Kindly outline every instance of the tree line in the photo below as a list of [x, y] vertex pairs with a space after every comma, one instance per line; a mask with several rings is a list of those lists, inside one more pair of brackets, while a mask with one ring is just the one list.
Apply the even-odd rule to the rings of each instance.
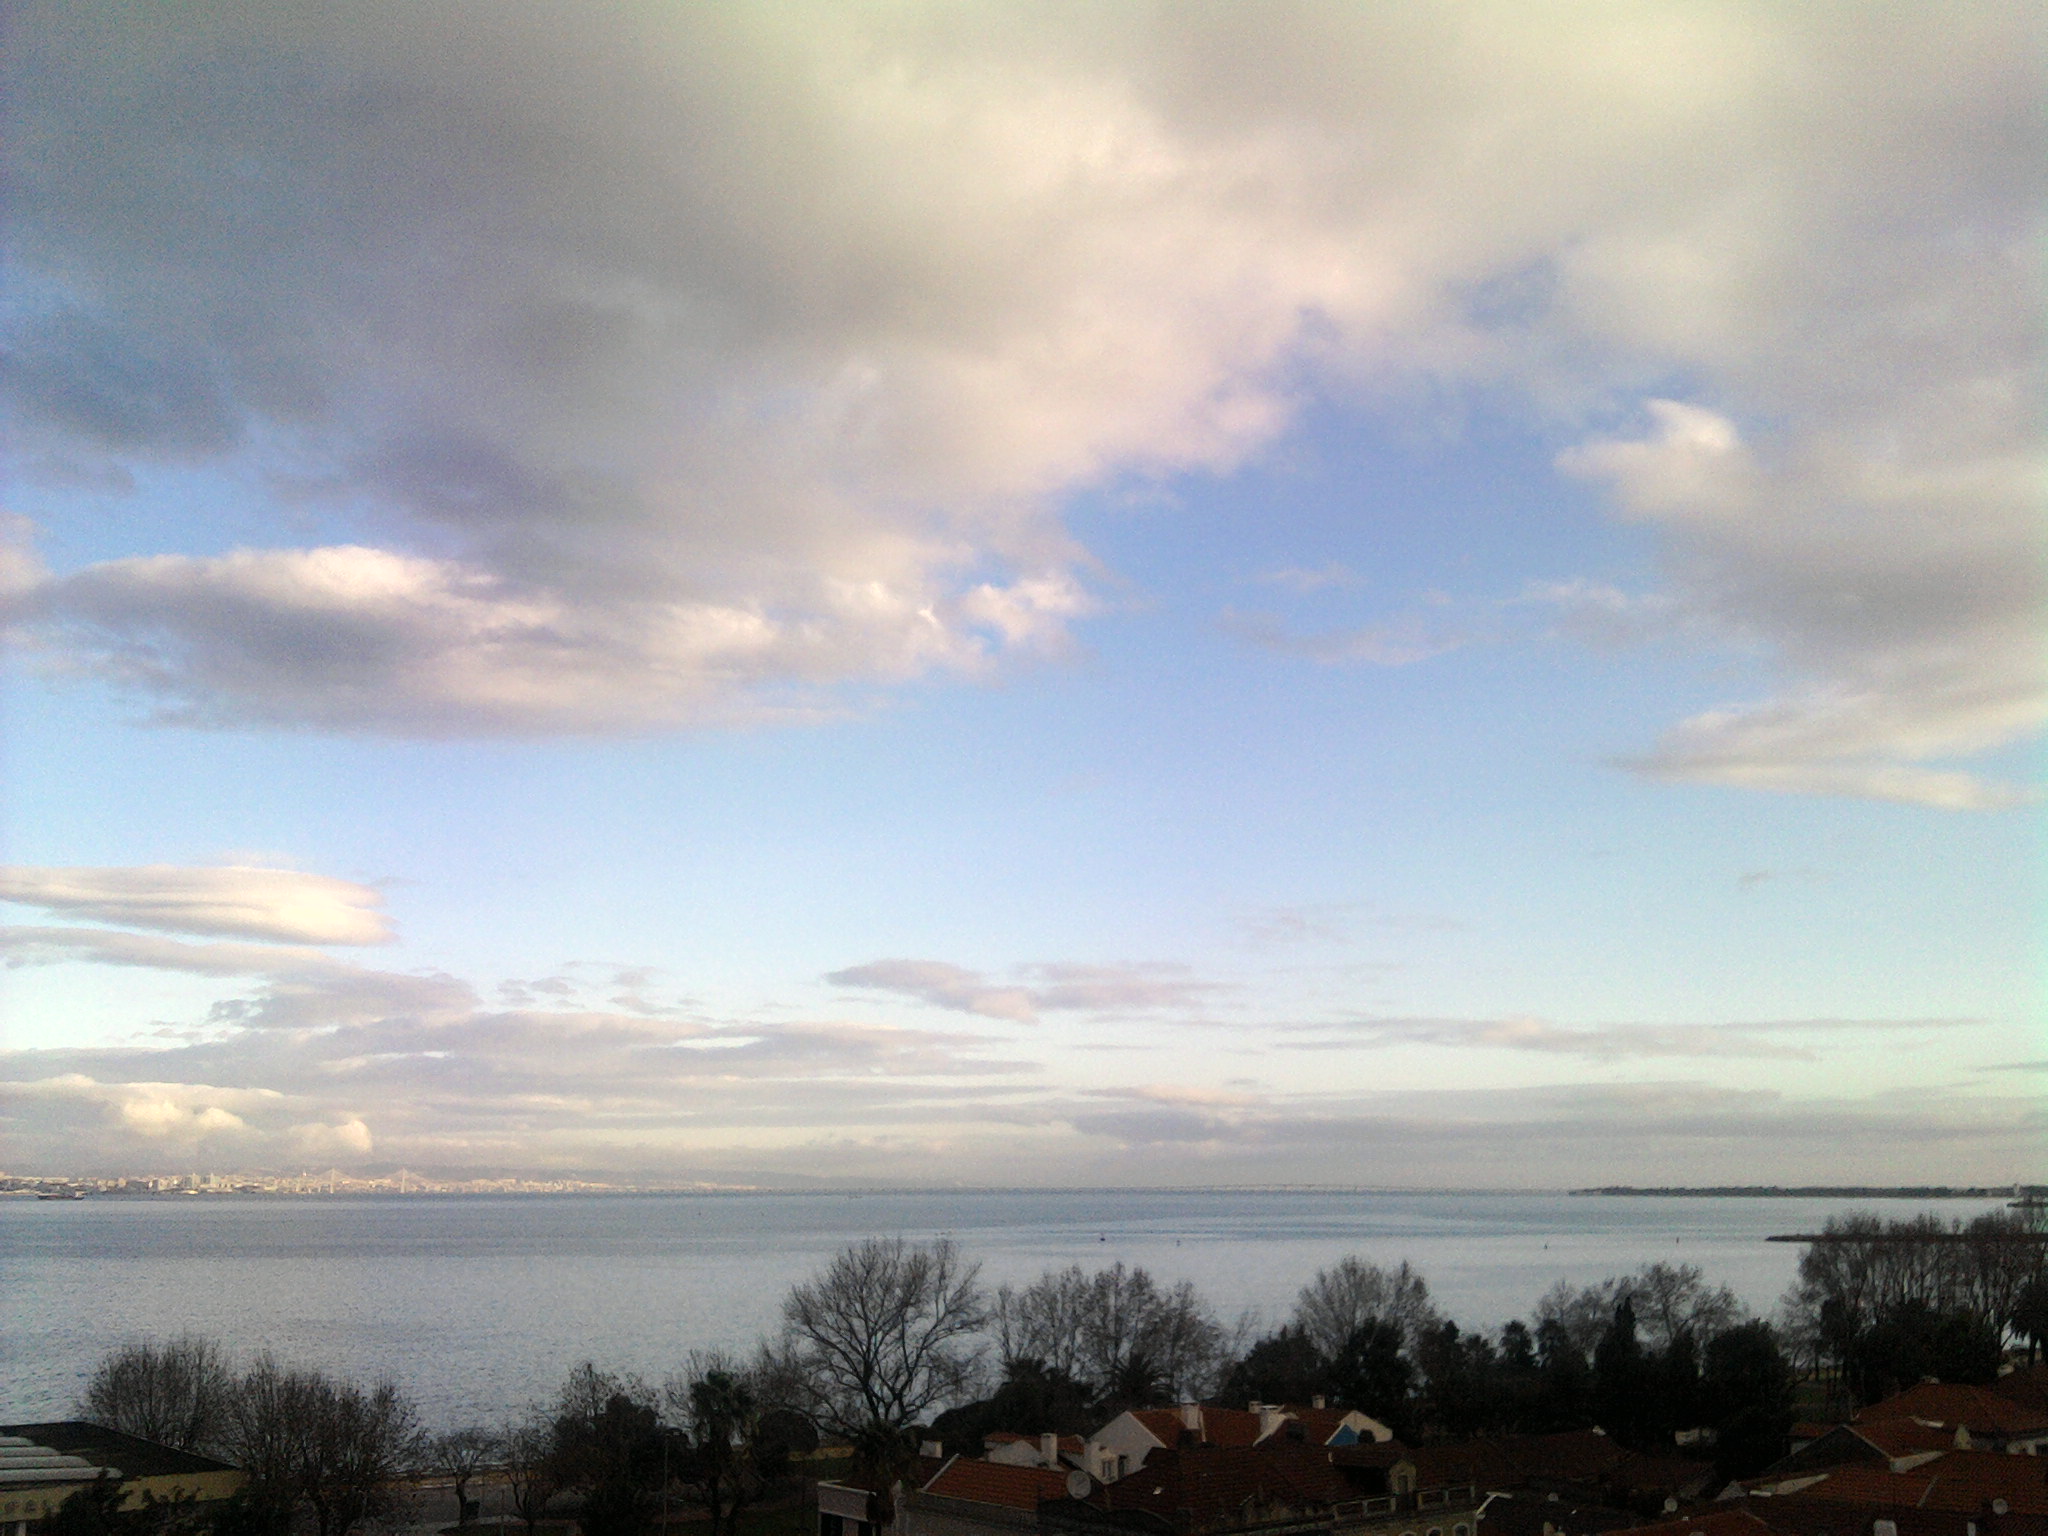
[[430, 1469], [450, 1479], [466, 1519], [469, 1487], [486, 1468], [500, 1475], [530, 1532], [559, 1495], [576, 1494], [585, 1536], [634, 1536], [680, 1491], [705, 1512], [713, 1536], [734, 1536], [741, 1514], [787, 1477], [793, 1456], [826, 1438], [851, 1447], [856, 1473], [887, 1487], [925, 1438], [973, 1455], [990, 1432], [1085, 1434], [1125, 1408], [1176, 1401], [1306, 1403], [1315, 1398], [1371, 1415], [1409, 1443], [1599, 1426], [1625, 1446], [1667, 1450], [1689, 1429], [1726, 1475], [1747, 1475], [1782, 1454], [1796, 1377], [1808, 1363], [1824, 1366], [1854, 1406], [1927, 1374], [1988, 1381], [2010, 1333], [2040, 1341], [2040, 1244], [1999, 1243], [1992, 1228], [1957, 1230], [1982, 1241], [1923, 1242], [1924, 1231], [1857, 1217], [1807, 1252], [1780, 1323], [1755, 1318], [1693, 1265], [1652, 1264], [1588, 1287], [1559, 1283], [1523, 1318], [1493, 1330], [1467, 1330], [1439, 1312], [1420, 1273], [1349, 1257], [1314, 1274], [1277, 1330], [1227, 1323], [1191, 1283], [1163, 1283], [1139, 1266], [1069, 1267], [990, 1291], [953, 1243], [874, 1238], [850, 1246], [785, 1296], [780, 1330], [744, 1357], [699, 1352], [660, 1386], [586, 1362], [547, 1400], [502, 1423], [423, 1434], [416, 1409], [393, 1382], [359, 1385], [261, 1356], [239, 1370], [209, 1341], [136, 1342], [102, 1360], [80, 1405], [87, 1418], [164, 1443], [223, 1456], [249, 1472], [249, 1489], [219, 1521], [223, 1536], [346, 1536], [387, 1504], [403, 1473]]
[[1864, 1212], [1831, 1219], [1802, 1253], [1797, 1281], [1784, 1306], [1786, 1334], [1804, 1361], [1853, 1403], [1878, 1399], [1930, 1375], [1948, 1381], [1981, 1382], [1993, 1379], [2010, 1344], [2023, 1343], [2032, 1359], [2048, 1344], [2048, 1252], [2036, 1207], [1943, 1222], [1932, 1214], [1892, 1222]]

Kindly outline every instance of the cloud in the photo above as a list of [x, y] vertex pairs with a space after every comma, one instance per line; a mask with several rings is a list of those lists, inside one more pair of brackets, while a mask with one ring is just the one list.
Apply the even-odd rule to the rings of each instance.
[[1467, 643], [1463, 635], [1431, 631], [1418, 620], [1409, 618], [1387, 623], [1301, 635], [1291, 632], [1272, 616], [1226, 610], [1217, 623], [1224, 634], [1258, 647], [1330, 665], [1358, 663], [1382, 666], [1407, 666], [1445, 653]]
[[2039, 1098], [1962, 1095], [1936, 1089], [1842, 1100], [1821, 1100], [1680, 1081], [1511, 1089], [1444, 1089], [1279, 1097], [1261, 1103], [1205, 1110], [1172, 1103], [1105, 1109], [1083, 1100], [1060, 1108], [1064, 1122], [1110, 1149], [1093, 1167], [1118, 1169], [1125, 1177], [1186, 1183], [1227, 1170], [1231, 1181], [1306, 1179], [1327, 1183], [1346, 1180], [1412, 1187], [1535, 1187], [1611, 1183], [1617, 1167], [1639, 1183], [1735, 1183], [1755, 1178], [1755, 1146], [1772, 1146], [1774, 1171], [1797, 1169], [1802, 1180], [1923, 1182], [1933, 1165], [1968, 1171], [1957, 1176], [1997, 1183], [2024, 1164], [2044, 1118]]
[[[2013, 450], [1960, 465], [1908, 465], [1851, 453], [1843, 443], [1792, 445], [1768, 468], [1755, 462], [1730, 419], [1673, 401], [1653, 400], [1649, 438], [1596, 440], [1559, 457], [1566, 472], [1607, 480], [1625, 511], [1669, 530], [1678, 585], [1676, 616], [1730, 635], [1772, 640], [1793, 682], [1772, 698], [1700, 712], [1671, 728], [1651, 751], [1626, 761], [1645, 776], [1793, 793], [1857, 796], [1955, 810], [2001, 810], [2033, 798], [2030, 790], [1929, 760], [1967, 758], [2029, 735], [2048, 717], [2048, 669], [2039, 637], [2048, 597], [2040, 560], [2025, 546], [2043, 465]], [[1590, 607], [1574, 604], [1582, 626]]]
[[1331, 588], [1351, 587], [1362, 583], [1362, 578], [1342, 562], [1333, 561], [1316, 568], [1286, 567], [1261, 573], [1257, 578], [1258, 582], [1305, 594]]
[[18, 1159], [50, 1167], [173, 1167], [179, 1148], [219, 1146], [245, 1166], [287, 1166], [306, 1159], [357, 1165], [373, 1155], [473, 1165], [479, 1156], [522, 1167], [544, 1166], [574, 1142], [577, 1157], [616, 1161], [636, 1140], [698, 1136], [739, 1146], [753, 1136], [939, 1112], [966, 1091], [998, 1103], [1033, 1070], [977, 1035], [822, 1019], [763, 1022], [670, 1009], [619, 1011], [587, 1002], [584, 988], [540, 1006], [492, 1008], [454, 977], [373, 971], [314, 951], [251, 945], [194, 945], [145, 935], [49, 929], [0, 931], [0, 949], [13, 963], [116, 962], [256, 983], [213, 1003], [197, 1021], [159, 1026], [135, 1044], [0, 1051], [0, 1115]]
[[1596, 1026], [1561, 1026], [1538, 1018], [1512, 1017], [1492, 1019], [1359, 1019], [1339, 1026], [1317, 1025], [1298, 1026], [1303, 1031], [1339, 1030], [1332, 1037], [1282, 1042], [1282, 1049], [1335, 1050], [1416, 1045], [1459, 1049], [1486, 1048], [1612, 1061], [1655, 1058], [1727, 1058], [1819, 1060], [1819, 1052], [1796, 1037], [1868, 1032], [1932, 1032], [1979, 1026], [1986, 1021], [1974, 1018], [1818, 1019], [1732, 1023], [1664, 1025], [1637, 1023]]
[[[2031, 13], [2016, 4], [1865, 20], [1831, 9], [1649, 6], [1593, 12], [1288, 6], [1283, 24], [1229, 8], [1143, 7], [1075, 14], [1000, 7], [614, 7], [565, 35], [545, 9], [493, 3], [301, 10], [253, 4], [30, 7], [12, 34], [7, 389], [22, 461], [49, 484], [144, 484], [165, 467], [262, 488], [276, 520], [245, 549], [160, 551], [10, 578], [50, 666], [112, 678], [161, 720], [421, 734], [638, 730], [830, 714], [920, 677], [976, 677], [1065, 647], [1095, 569], [1060, 517], [1076, 491], [1241, 466], [1330, 394], [1512, 400], [1579, 441], [1559, 459], [1656, 538], [1688, 625], [1764, 655], [1783, 688], [1685, 722], [1634, 765], [1657, 778], [1978, 807], [2012, 799], [1956, 763], [2039, 728], [2038, 115]], [[1330, 660], [1411, 661], [1441, 640], [1373, 629], [1301, 637], [1245, 620], [1246, 638]], [[300, 548], [309, 516], [346, 533]]]
[[1582, 643], [1599, 649], [1614, 650], [1672, 637], [1683, 630], [1687, 621], [1670, 594], [1658, 592], [1631, 594], [1605, 583], [1576, 578], [1569, 581], [1532, 584], [1523, 594], [1522, 602], [1545, 605], [1555, 611], [1558, 631]]
[[1017, 968], [1017, 982], [996, 982], [983, 975], [945, 962], [907, 959], [884, 959], [826, 974], [824, 980], [834, 985], [893, 992], [931, 1006], [1022, 1023], [1036, 1022], [1041, 1013], [1062, 1011], [1119, 1014], [1191, 1007], [1227, 989], [1220, 984], [1197, 980], [1182, 966], [1166, 963], [1136, 965], [1034, 964]]
[[395, 937], [379, 890], [349, 881], [283, 869], [236, 866], [201, 867], [154, 865], [128, 868], [67, 868], [19, 866], [0, 868], [0, 899], [67, 916], [173, 933], [283, 941], [307, 944], [364, 945], [388, 942]]

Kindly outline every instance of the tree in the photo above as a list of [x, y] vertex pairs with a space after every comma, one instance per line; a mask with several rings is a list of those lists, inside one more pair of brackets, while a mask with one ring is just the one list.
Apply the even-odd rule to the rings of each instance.
[[1884, 1309], [1872, 1324], [1855, 1336], [1848, 1354], [1847, 1373], [1852, 1393], [1864, 1404], [1887, 1397], [1927, 1377], [1950, 1382], [1981, 1384], [1995, 1379], [2000, 1361], [2000, 1342], [1993, 1328], [1966, 1311], [1940, 1312], [1924, 1301], [1912, 1299]]
[[1078, 1266], [1048, 1272], [1024, 1289], [999, 1289], [992, 1320], [1004, 1362], [1032, 1358], [1067, 1377], [1088, 1383], [1099, 1409], [1110, 1411], [1156, 1401], [1162, 1396], [1195, 1398], [1207, 1395], [1227, 1364], [1232, 1339], [1190, 1282], [1162, 1287], [1144, 1267], [1128, 1268], [1120, 1262], [1089, 1275]]
[[63, 1500], [57, 1509], [38, 1524], [43, 1536], [123, 1536], [127, 1522], [121, 1511], [124, 1493], [118, 1478], [103, 1470], [91, 1482], [77, 1489]]
[[631, 1536], [643, 1528], [661, 1487], [664, 1446], [652, 1391], [636, 1378], [603, 1371], [587, 1361], [573, 1369], [558, 1394], [551, 1429], [554, 1475], [562, 1487], [582, 1493], [584, 1504], [579, 1523], [586, 1536]]
[[235, 1520], [250, 1532], [289, 1531], [296, 1509], [311, 1511], [319, 1536], [345, 1536], [364, 1520], [387, 1511], [391, 1486], [418, 1454], [417, 1414], [408, 1399], [389, 1381], [366, 1388], [310, 1370], [285, 1368], [266, 1353], [238, 1380], [228, 1400], [226, 1437], [231, 1455], [249, 1476], [248, 1490]]
[[999, 1430], [1032, 1436], [1045, 1433], [1085, 1435], [1098, 1425], [1101, 1417], [1093, 1409], [1095, 1394], [1088, 1385], [1036, 1359], [1027, 1357], [1006, 1362], [1003, 1382], [990, 1398], [945, 1411], [931, 1420], [930, 1431], [951, 1452], [980, 1457], [986, 1436]]
[[1593, 1405], [1602, 1425], [1617, 1442], [1639, 1450], [1644, 1444], [1647, 1415], [1647, 1370], [1631, 1299], [1625, 1294], [1615, 1306], [1614, 1315], [1595, 1350], [1593, 1376]]
[[1031, 1360], [1067, 1378], [1084, 1380], [1090, 1377], [1092, 1362], [1085, 1358], [1092, 1280], [1077, 1263], [1064, 1270], [1050, 1270], [1022, 1289], [1006, 1284], [997, 1289], [990, 1319], [1001, 1361], [1006, 1372], [1015, 1361]]
[[472, 1426], [436, 1435], [427, 1444], [427, 1463], [441, 1475], [450, 1479], [458, 1503], [458, 1524], [467, 1524], [473, 1516], [472, 1505], [467, 1496], [467, 1485], [502, 1455], [502, 1440], [496, 1432], [480, 1426]]
[[379, 1382], [368, 1388], [315, 1376], [311, 1419], [302, 1442], [302, 1457], [297, 1480], [300, 1495], [313, 1511], [318, 1536], [344, 1536], [370, 1517], [389, 1512], [393, 1486], [420, 1453], [416, 1410], [393, 1382]]
[[1417, 1354], [1424, 1378], [1424, 1409], [1428, 1422], [1449, 1439], [1467, 1439], [1485, 1430], [1498, 1428], [1494, 1351], [1482, 1334], [1463, 1334], [1455, 1322], [1447, 1319], [1424, 1330]]
[[1697, 1345], [1743, 1318], [1742, 1303], [1727, 1286], [1708, 1286], [1698, 1265], [1645, 1264], [1630, 1275], [1612, 1277], [1590, 1286], [1576, 1287], [1561, 1280], [1539, 1300], [1536, 1311], [1537, 1322], [1555, 1321], [1567, 1332], [1582, 1355], [1591, 1353], [1610, 1324], [1616, 1304], [1625, 1296], [1630, 1299], [1644, 1348], [1653, 1354], [1666, 1351], [1681, 1333], [1689, 1333]]
[[541, 1414], [533, 1413], [507, 1427], [500, 1436], [509, 1494], [514, 1509], [532, 1534], [545, 1514], [548, 1504], [562, 1489], [559, 1466], [554, 1455], [553, 1422]]
[[1405, 1260], [1390, 1271], [1349, 1255], [1327, 1270], [1320, 1270], [1298, 1296], [1292, 1320], [1326, 1357], [1335, 1358], [1358, 1328], [1375, 1321], [1391, 1323], [1401, 1331], [1403, 1347], [1412, 1354], [1425, 1330], [1437, 1321], [1425, 1281]]
[[669, 1406], [686, 1428], [683, 1456], [675, 1471], [679, 1477], [698, 1488], [710, 1518], [711, 1536], [737, 1531], [740, 1514], [782, 1473], [789, 1449], [781, 1438], [762, 1435], [762, 1413], [752, 1384], [738, 1363], [712, 1352], [694, 1357], [683, 1374], [670, 1380], [664, 1393]]
[[1617, 1281], [1609, 1281], [1610, 1287], [1628, 1290], [1647, 1349], [1660, 1354], [1669, 1350], [1684, 1336], [1696, 1345], [1741, 1321], [1745, 1309], [1730, 1287], [1708, 1285], [1699, 1266], [1652, 1263]]
[[1586, 1427], [1592, 1415], [1593, 1379], [1585, 1350], [1576, 1343], [1569, 1328], [1561, 1319], [1554, 1317], [1540, 1321], [1534, 1335], [1537, 1360], [1537, 1386], [1536, 1401], [1527, 1429], [1538, 1433], [1553, 1432]]
[[784, 1304], [783, 1353], [791, 1368], [784, 1378], [805, 1392], [814, 1417], [852, 1440], [864, 1471], [877, 1476], [893, 1472], [906, 1452], [905, 1431], [935, 1408], [966, 1395], [975, 1378], [980, 1353], [974, 1339], [987, 1318], [976, 1265], [964, 1262], [950, 1240], [914, 1245], [900, 1238], [870, 1238], [843, 1251], [812, 1279], [793, 1287]]
[[289, 1531], [307, 1453], [306, 1441], [315, 1411], [318, 1383], [312, 1373], [285, 1368], [266, 1352], [236, 1381], [228, 1399], [224, 1435], [228, 1457], [240, 1466], [248, 1479], [236, 1518], [248, 1536]]
[[1220, 1394], [1228, 1402], [1305, 1403], [1329, 1390], [1329, 1362], [1301, 1329], [1284, 1326], [1275, 1333], [1257, 1341], [1228, 1372]]
[[1710, 1340], [1705, 1348], [1700, 1385], [1700, 1402], [1706, 1421], [1716, 1429], [1716, 1469], [1723, 1478], [1751, 1477], [1782, 1455], [1792, 1418], [1793, 1373], [1768, 1322], [1753, 1321], [1731, 1327]]
[[1340, 1406], [1361, 1411], [1389, 1426], [1399, 1437], [1413, 1434], [1411, 1392], [1414, 1370], [1404, 1353], [1403, 1335], [1398, 1324], [1369, 1317], [1346, 1338], [1331, 1365], [1329, 1377], [1330, 1394]]
[[215, 1342], [190, 1334], [168, 1341], [136, 1340], [105, 1355], [94, 1370], [79, 1404], [80, 1416], [106, 1427], [185, 1451], [205, 1453], [220, 1450], [226, 1430], [227, 1401], [235, 1380]]
[[2036, 1360], [2048, 1338], [2048, 1279], [2037, 1275], [2018, 1293], [2008, 1320], [2011, 1331], [2026, 1341], [2030, 1365]]

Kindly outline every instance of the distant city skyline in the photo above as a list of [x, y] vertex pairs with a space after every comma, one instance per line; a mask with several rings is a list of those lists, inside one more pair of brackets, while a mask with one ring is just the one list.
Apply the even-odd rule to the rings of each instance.
[[325, 1165], [676, 1181], [1553, 1188], [1602, 1184], [2012, 1182], [2048, 1174], [2040, 750], [2048, 678], [2041, 421], [2043, 22], [2034, 7], [1117, 6], [550, 7], [103, 6], [29, 4], [6, 36], [9, 490], [0, 560], [8, 626], [0, 1166], [80, 1175]]

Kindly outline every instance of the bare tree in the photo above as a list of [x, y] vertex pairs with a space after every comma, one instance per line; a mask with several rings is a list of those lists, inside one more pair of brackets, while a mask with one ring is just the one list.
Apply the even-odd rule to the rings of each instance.
[[1086, 1380], [1090, 1373], [1084, 1341], [1092, 1284], [1090, 1278], [1077, 1263], [1064, 1270], [1050, 1270], [1022, 1289], [1005, 1284], [996, 1293], [991, 1320], [1001, 1360], [1005, 1366], [1030, 1358], [1075, 1380]]
[[300, 1493], [313, 1512], [318, 1536], [346, 1536], [366, 1519], [388, 1512], [397, 1480], [419, 1456], [417, 1412], [395, 1384], [387, 1381], [365, 1387], [315, 1376], [312, 1421], [305, 1436], [299, 1478]]
[[1390, 1323], [1400, 1329], [1405, 1349], [1413, 1356], [1424, 1333], [1439, 1322], [1424, 1279], [1404, 1260], [1390, 1271], [1351, 1255], [1317, 1274], [1298, 1295], [1292, 1320], [1327, 1358], [1335, 1359], [1358, 1330], [1375, 1322]]
[[783, 1352], [815, 1418], [848, 1437], [871, 1459], [893, 1454], [907, 1428], [935, 1408], [965, 1394], [975, 1379], [980, 1355], [974, 1338], [987, 1320], [976, 1265], [964, 1261], [950, 1240], [914, 1245], [900, 1238], [870, 1238], [843, 1251], [812, 1279], [794, 1287], [784, 1302]]
[[286, 1368], [266, 1353], [239, 1379], [230, 1395], [226, 1438], [229, 1450], [249, 1476], [251, 1510], [260, 1529], [289, 1530], [295, 1509], [310, 1509], [319, 1536], [344, 1536], [364, 1521], [387, 1510], [391, 1486], [418, 1456], [417, 1412], [392, 1382], [366, 1388], [310, 1370]]
[[225, 1438], [228, 1454], [247, 1474], [245, 1498], [253, 1525], [262, 1530], [288, 1529], [298, 1498], [298, 1482], [307, 1454], [307, 1440], [315, 1409], [318, 1381], [311, 1373], [287, 1369], [266, 1352], [236, 1381], [228, 1400]]
[[1233, 1338], [1190, 1282], [1162, 1288], [1143, 1267], [1128, 1268], [1120, 1262], [1089, 1276], [1078, 1265], [1047, 1273], [1021, 1290], [1005, 1286], [998, 1293], [993, 1323], [1005, 1365], [1032, 1358], [1083, 1383], [1104, 1403], [1143, 1402], [1162, 1396], [1205, 1396], [1229, 1361]]
[[532, 1534], [545, 1513], [549, 1502], [563, 1489], [555, 1452], [552, 1421], [536, 1411], [506, 1427], [499, 1437], [512, 1506]]
[[188, 1335], [167, 1341], [146, 1340], [128, 1343], [100, 1359], [78, 1406], [81, 1417], [118, 1431], [186, 1451], [207, 1452], [220, 1449], [227, 1429], [227, 1409], [234, 1379], [218, 1346], [209, 1339]]
[[1546, 1326], [1558, 1330], [1579, 1356], [1589, 1359], [1613, 1319], [1617, 1299], [1610, 1282], [1581, 1287], [1560, 1279], [1539, 1299], [1534, 1310], [1539, 1334]]
[[1669, 1348], [1682, 1334], [1690, 1336], [1699, 1346], [1746, 1319], [1746, 1310], [1730, 1287], [1708, 1285], [1699, 1266], [1652, 1263], [1617, 1282], [1630, 1294], [1646, 1347], [1659, 1351]]
[[498, 1460], [502, 1451], [502, 1439], [495, 1431], [479, 1426], [471, 1426], [436, 1435], [427, 1444], [427, 1463], [439, 1474], [450, 1479], [457, 1500], [459, 1524], [467, 1524], [473, 1516], [467, 1493], [468, 1484]]

